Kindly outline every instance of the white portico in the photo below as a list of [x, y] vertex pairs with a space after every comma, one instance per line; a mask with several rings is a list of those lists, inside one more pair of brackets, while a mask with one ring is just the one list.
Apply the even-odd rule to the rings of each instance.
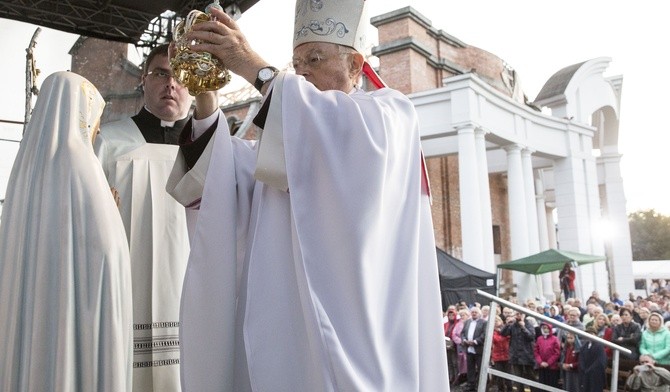
[[[419, 114], [424, 152], [427, 158], [458, 154], [458, 163], [460, 212], [463, 260], [481, 269], [495, 271], [491, 222], [491, 199], [489, 187], [489, 173], [506, 173], [511, 259], [523, 257], [550, 248], [607, 256], [609, 261], [577, 268], [577, 295], [587, 299], [593, 289], [605, 294], [611, 290], [626, 293], [633, 291], [630, 241], [617, 146], [621, 77], [606, 78], [602, 75], [610, 62], [610, 58], [599, 58], [565, 68], [552, 76], [538, 96], [533, 105], [551, 108], [552, 115], [543, 114], [504, 95], [472, 73], [443, 78], [443, 87], [410, 95]], [[541, 294], [552, 299], [557, 288], [552, 286], [551, 274], [538, 277], [515, 272], [514, 279], [520, 300]], [[604, 238], [600, 229], [605, 222], [610, 225], [612, 236]]]

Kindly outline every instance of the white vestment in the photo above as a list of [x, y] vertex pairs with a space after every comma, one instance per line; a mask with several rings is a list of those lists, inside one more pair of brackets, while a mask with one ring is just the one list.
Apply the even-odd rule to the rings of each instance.
[[[274, 81], [268, 119], [259, 148], [264, 151], [268, 138], [279, 140], [284, 154], [286, 178], [289, 193], [255, 180], [257, 144], [229, 136], [223, 118], [204, 155], [188, 173], [180, 153], [167, 187], [183, 205], [194, 204], [198, 187], [203, 190], [182, 297], [182, 387], [187, 391], [427, 391], [449, 391], [436, 258], [428, 195], [421, 193], [421, 159], [417, 117], [411, 102], [396, 90], [384, 89], [369, 93], [321, 92], [301, 77], [281, 73]], [[277, 176], [272, 167], [259, 176]], [[279, 127], [279, 139], [272, 135]]]
[[59, 72], [47, 78], [44, 82], [11, 172], [0, 228], [0, 391], [125, 391], [131, 387], [132, 319], [132, 301], [129, 250], [123, 226], [101, 166], [93, 151], [90, 135], [101, 115], [104, 101], [95, 88], [81, 76], [67, 72]]
[[120, 211], [129, 241], [132, 270], [134, 334], [133, 381], [133, 391], [180, 391], [179, 370], [179, 305], [184, 274], [188, 258], [189, 244], [185, 209], [165, 191], [166, 182], [178, 151], [178, 146], [147, 143], [131, 118], [103, 125], [96, 149], [110, 186], [118, 190], [121, 200]]

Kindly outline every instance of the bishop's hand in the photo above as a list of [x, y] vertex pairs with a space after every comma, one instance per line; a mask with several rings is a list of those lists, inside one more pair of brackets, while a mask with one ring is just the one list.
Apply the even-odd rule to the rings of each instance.
[[215, 20], [195, 24], [187, 35], [188, 41], [199, 40], [200, 44], [191, 44], [190, 49], [197, 52], [208, 52], [219, 59], [225, 67], [234, 73], [241, 76], [253, 85], [256, 78], [258, 70], [268, 65], [252, 48], [236, 22], [224, 12], [213, 7], [210, 11]]

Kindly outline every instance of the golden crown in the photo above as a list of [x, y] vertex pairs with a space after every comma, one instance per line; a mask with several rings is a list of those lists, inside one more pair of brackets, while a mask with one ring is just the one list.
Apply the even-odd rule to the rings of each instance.
[[211, 20], [210, 8], [214, 7], [222, 9], [218, 0], [208, 5], [205, 12], [193, 10], [176, 26], [174, 36], [176, 53], [170, 61], [170, 65], [176, 78], [180, 83], [188, 88], [190, 94], [194, 96], [206, 91], [218, 90], [230, 82], [231, 76], [229, 71], [218, 59], [207, 52], [195, 52], [189, 49], [189, 43], [199, 44], [198, 40], [191, 42], [184, 37], [189, 33], [194, 25]]

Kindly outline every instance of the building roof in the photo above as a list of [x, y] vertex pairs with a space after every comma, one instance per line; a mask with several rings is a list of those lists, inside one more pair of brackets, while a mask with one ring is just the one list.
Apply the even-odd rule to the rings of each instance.
[[549, 79], [545, 84], [534, 101], [535, 102], [541, 102], [557, 96], [563, 95], [570, 81], [574, 75], [585, 62], [581, 62], [564, 68], [558, 71], [552, 76]]

